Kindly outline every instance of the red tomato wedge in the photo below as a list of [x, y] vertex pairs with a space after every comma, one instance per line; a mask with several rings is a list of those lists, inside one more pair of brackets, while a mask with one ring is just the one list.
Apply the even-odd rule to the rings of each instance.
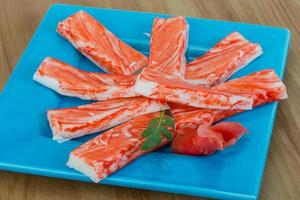
[[[240, 124], [236, 122], [220, 122], [210, 127], [210, 130], [221, 134], [223, 141], [223, 147], [227, 147], [235, 144], [240, 138], [244, 134], [248, 132], [246, 128], [245, 128]], [[197, 131], [201, 133], [202, 130], [200, 126], [199, 129]]]
[[[155, 117], [159, 117], [160, 113], [152, 113], [131, 120], [123, 124], [113, 128], [106, 132], [81, 145], [70, 153], [69, 159], [67, 163], [68, 166], [82, 173], [91, 178], [94, 182], [98, 182], [107, 176], [113, 173], [147, 152], [141, 150], [141, 146], [146, 139], [142, 137], [143, 130], [147, 128], [149, 121]], [[160, 147], [169, 143], [167, 139], [163, 137]], [[149, 150], [151, 151], [156, 150], [155, 149]]]
[[[227, 92], [238, 95], [246, 97], [254, 97], [253, 107], [255, 107], [271, 102], [282, 100], [287, 98], [287, 93], [286, 88], [273, 69], [265, 69], [267, 70], [262, 70], [243, 77], [228, 81], [221, 84], [210, 89], [216, 91], [220, 91]], [[169, 104], [175, 119], [176, 127], [190, 127], [201, 126], [202, 124], [207, 122], [206, 116], [210, 115], [213, 116], [212, 123], [219, 121], [223, 119], [241, 112], [243, 112], [246, 110], [238, 109], [236, 110], [202, 109], [186, 106], [175, 104]]]
[[178, 76], [183, 78], [185, 73], [186, 63], [185, 53], [187, 48], [188, 30], [188, 25], [186, 21], [185, 17], [172, 17], [170, 18], [155, 18], [153, 23], [151, 35], [150, 50], [149, 63], [147, 67], [155, 71], [160, 72], [166, 73], [166, 74]]
[[196, 155], [208, 155], [213, 153], [217, 150], [221, 150], [223, 149], [222, 140], [221, 136], [208, 128], [201, 128], [201, 134], [197, 133], [197, 129], [188, 128], [184, 128], [179, 131], [178, 132], [174, 139], [172, 143], [172, 151], [175, 153], [181, 154]]
[[53, 58], [47, 56], [43, 61], [34, 75], [33, 79], [43, 85], [63, 95], [75, 97], [88, 100], [105, 100], [109, 99], [126, 97], [130, 97], [139, 96], [132, 90], [136, 80], [136, 75], [128, 76], [113, 74], [108, 74], [92, 72], [89, 72], [77, 69], [67, 64]]
[[212, 154], [218, 150], [223, 150], [223, 148], [230, 146], [236, 143], [236, 142], [241, 136], [247, 132], [247, 129], [238, 123], [234, 122], [222, 122], [210, 127], [201, 127], [201, 126], [197, 129], [190, 128], [186, 128], [180, 129], [174, 139], [172, 145], [172, 149], [174, 153], [193, 155], [208, 155]]
[[51, 110], [47, 113], [49, 122], [53, 135], [53, 139], [59, 142], [64, 142], [64, 141], [90, 134], [105, 130], [125, 122], [129, 120], [146, 114], [168, 109], [168, 105], [164, 102], [159, 101], [142, 97], [133, 97], [131, 98], [115, 99], [79, 106], [71, 108], [67, 108], [55, 110]]
[[201, 108], [218, 109], [224, 110], [237, 109], [251, 109], [253, 101], [252, 97], [245, 97], [233, 94], [220, 91], [213, 90], [199, 86], [193, 85], [182, 79], [178, 77], [171, 75], [156, 72], [146, 67], [138, 77], [135, 85], [134, 90], [136, 93], [146, 97], [155, 99], [164, 100], [170, 102], [178, 103]]
[[132, 75], [138, 72], [147, 65], [147, 57], [133, 48], [123, 42], [119, 39], [105, 27], [93, 17], [87, 13], [83, 11], [79, 11], [58, 24], [57, 28], [57, 32], [69, 41], [79, 51], [88, 58], [100, 68], [108, 73], [112, 73], [124, 75]]
[[254, 44], [245, 39], [241, 34], [237, 32], [233, 32], [219, 42], [204, 55], [199, 57], [187, 64], [185, 77], [190, 83], [207, 87], [209, 87], [220, 84], [228, 79], [237, 71], [245, 66], [256, 58], [262, 54], [262, 49], [259, 44]]

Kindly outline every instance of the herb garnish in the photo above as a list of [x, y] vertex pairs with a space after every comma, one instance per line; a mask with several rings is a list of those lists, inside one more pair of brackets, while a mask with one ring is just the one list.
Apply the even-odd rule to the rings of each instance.
[[162, 140], [163, 133], [165, 137], [170, 141], [171, 141], [173, 137], [171, 133], [167, 127], [174, 128], [174, 119], [171, 117], [165, 114], [165, 110], [160, 113], [160, 116], [152, 119], [150, 121], [147, 128], [143, 131], [142, 136], [143, 138], [147, 138], [141, 147], [141, 150], [146, 151], [150, 150], [155, 147], [160, 145]]

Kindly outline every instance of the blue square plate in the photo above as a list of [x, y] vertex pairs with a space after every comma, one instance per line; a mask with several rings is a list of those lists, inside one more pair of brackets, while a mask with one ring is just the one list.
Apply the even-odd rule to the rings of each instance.
[[[67, 168], [65, 164], [68, 158], [69, 152], [91, 137], [95, 135], [59, 144], [51, 139], [51, 134], [46, 117], [46, 110], [88, 103], [86, 101], [62, 96], [40, 85], [31, 79], [41, 61], [48, 55], [82, 69], [92, 71], [100, 70], [74, 49], [71, 44], [56, 33], [56, 27], [59, 21], [64, 19], [79, 10], [85, 10], [102, 22], [105, 26], [123, 40], [147, 55], [149, 48], [149, 38], [146, 33], [150, 33], [153, 19], [157, 16], [164, 17], [168, 15], [135, 12], [65, 5], [53, 5], [46, 14], [10, 78], [0, 98], [0, 130], [1, 134], [0, 157], [0, 169], [18, 172], [90, 182], [87, 177], [71, 169]], [[107, 184], [207, 197], [229, 199], [256, 199], [258, 195], [277, 107], [277, 103], [272, 103], [231, 118], [230, 120], [241, 122], [251, 133], [245, 136], [234, 146], [212, 156], [199, 157], [171, 154], [169, 148], [164, 148], [140, 158], [101, 182]], [[289, 43], [290, 35], [288, 30], [280, 28], [194, 18], [187, 18], [190, 25], [189, 46], [187, 57], [191, 59], [202, 54], [218, 41], [233, 31], [238, 31], [251, 41], [260, 43], [265, 54], [234, 75], [238, 77], [266, 68], [274, 68], [281, 78], [283, 76]]]

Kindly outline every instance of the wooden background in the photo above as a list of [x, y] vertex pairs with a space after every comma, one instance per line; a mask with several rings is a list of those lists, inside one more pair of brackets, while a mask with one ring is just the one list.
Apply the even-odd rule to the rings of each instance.
[[[286, 27], [290, 29], [292, 37], [284, 81], [288, 89], [289, 99], [280, 103], [277, 115], [260, 195], [260, 199], [285, 200], [291, 199], [293, 200], [300, 199], [300, 109], [300, 8], [300, 0], [195, 0], [140, 0], [136, 1], [130, 0], [119, 1], [109, 0], [86, 1], [74, 0], [70, 1], [38, 0], [0, 0], [0, 89], [3, 87], [31, 37], [48, 7], [53, 3], [61, 3], [85, 5], [91, 6], [154, 12], [226, 20]], [[0, 199], [6, 200], [11, 199], [46, 200], [59, 199], [102, 199], [106, 200], [127, 199], [155, 199], [159, 200], [198, 199], [194, 197], [125, 188], [84, 183], [51, 178], [19, 174], [8, 172], [0, 171]]]

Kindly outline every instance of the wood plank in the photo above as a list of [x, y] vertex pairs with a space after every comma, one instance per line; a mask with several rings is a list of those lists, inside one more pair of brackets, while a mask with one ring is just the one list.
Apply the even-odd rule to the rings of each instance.
[[[96, 1], [72, 0], [64, 0], [60, 1], [50, 0], [37, 1], [33, 0], [1, 0], [0, 9], [0, 89], [3, 87], [45, 12], [51, 4], [56, 2], [82, 5], [152, 12], [167, 13], [171, 14], [243, 22], [286, 27], [290, 29], [292, 37], [289, 55], [284, 80], [288, 88], [289, 100], [280, 103], [274, 129], [260, 195], [260, 199], [300, 199], [300, 148], [299, 144], [300, 138], [300, 105], [299, 101], [300, 97], [300, 26], [300, 0], [294, 0], [209, 0], [149, 0], [126, 0], [120, 1], [116, 0]], [[111, 200], [124, 199], [156, 199], [160, 200], [191, 199], [197, 199], [193, 197], [149, 191], [110, 186], [98, 185], [36, 176], [0, 171], [0, 199], [28, 199], [32, 200], [63, 199], [73, 198], [80, 199], [107, 199]]]

